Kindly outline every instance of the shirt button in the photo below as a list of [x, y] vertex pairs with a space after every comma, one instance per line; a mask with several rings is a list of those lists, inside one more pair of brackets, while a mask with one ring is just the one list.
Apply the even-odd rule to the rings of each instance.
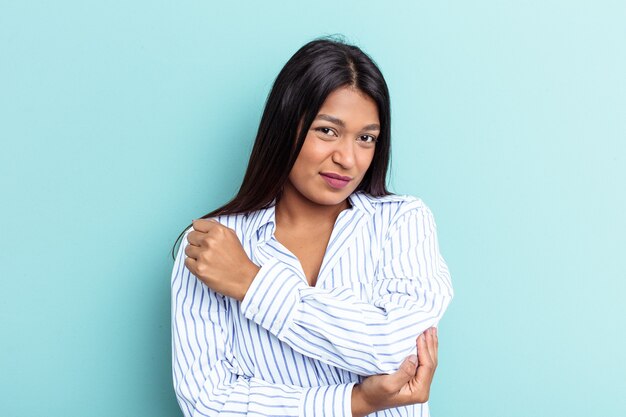
[[252, 314], [254, 314], [258, 313], [258, 309], [257, 305], [253, 304], [251, 306], [250, 304], [248, 311]]

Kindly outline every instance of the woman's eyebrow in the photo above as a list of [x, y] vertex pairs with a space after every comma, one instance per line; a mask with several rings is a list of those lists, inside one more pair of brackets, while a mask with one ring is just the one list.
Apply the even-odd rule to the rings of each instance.
[[[333, 123], [343, 128], [345, 128], [345, 124], [342, 120], [332, 116], [325, 114], [318, 114], [315, 120], [320, 119], [325, 120], [329, 122]], [[365, 126], [364, 126], [362, 130], [369, 130], [367, 131], [376, 130], [380, 130], [380, 125], [378, 124], [369, 124]]]
[[378, 124], [371, 124], [364, 126], [362, 130], [365, 131], [373, 131], [380, 130], [380, 125]]

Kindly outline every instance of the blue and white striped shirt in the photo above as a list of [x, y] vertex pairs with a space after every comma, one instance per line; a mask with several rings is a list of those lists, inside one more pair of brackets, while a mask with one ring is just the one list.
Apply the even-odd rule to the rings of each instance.
[[[360, 191], [349, 196], [351, 207], [338, 214], [314, 287], [309, 285], [298, 259], [275, 238], [275, 205], [252, 213], [217, 216], [216, 220], [235, 231], [250, 259], [261, 267], [242, 302], [212, 291], [184, 266], [188, 229], [185, 233], [172, 271], [172, 349], [174, 386], [178, 402], [185, 416], [351, 416], [351, 393], [353, 385], [370, 375], [395, 372], [406, 356], [416, 351], [415, 342], [417, 335], [439, 322], [453, 296], [448, 268], [440, 253], [432, 211], [419, 198], [401, 195], [373, 197]], [[428, 403], [379, 411], [376, 416], [429, 416]]]

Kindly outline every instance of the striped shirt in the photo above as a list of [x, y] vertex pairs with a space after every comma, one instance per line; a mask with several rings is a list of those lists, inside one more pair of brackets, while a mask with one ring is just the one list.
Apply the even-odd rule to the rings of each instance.
[[[185, 231], [172, 272], [172, 362], [174, 386], [178, 402], [185, 416], [351, 416], [351, 393], [353, 385], [370, 375], [395, 372], [407, 355], [416, 352], [415, 338], [427, 328], [437, 325], [453, 296], [448, 268], [439, 251], [435, 222], [431, 211], [419, 198], [403, 195], [373, 197], [363, 192], [356, 192], [349, 196], [351, 206], [339, 214], [330, 237], [315, 286], [310, 286], [298, 259], [275, 238], [275, 200], [270, 207], [249, 213], [218, 216], [214, 219], [235, 231], [250, 259], [261, 267], [242, 302], [213, 292], [184, 266], [186, 238], [192, 227]], [[375, 416], [429, 416], [428, 402], [380, 411]]]

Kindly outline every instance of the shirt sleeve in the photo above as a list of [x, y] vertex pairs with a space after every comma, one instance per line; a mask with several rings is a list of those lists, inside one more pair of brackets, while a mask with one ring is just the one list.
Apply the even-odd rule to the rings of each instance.
[[225, 324], [229, 315], [225, 298], [211, 290], [194, 276], [184, 265], [187, 232], [183, 238], [173, 269], [171, 282], [172, 298], [172, 367], [174, 388], [179, 405], [185, 417], [246, 415], [265, 416], [316, 416], [323, 415], [347, 417], [351, 415], [351, 394], [354, 383], [350, 383], [306, 388], [283, 384], [269, 383], [261, 379], [243, 376], [232, 352], [232, 335], [228, 334]]
[[383, 245], [379, 266], [374, 279], [359, 279], [359, 283], [327, 289], [310, 286], [289, 267], [276, 258], [272, 258], [261, 267], [241, 305], [243, 314], [272, 333], [295, 350], [304, 355], [363, 376], [394, 372], [408, 355], [416, 352], [416, 337], [428, 328], [437, 325], [453, 297], [449, 271], [439, 249], [435, 223], [431, 210], [423, 202], [406, 210], [393, 221]]

